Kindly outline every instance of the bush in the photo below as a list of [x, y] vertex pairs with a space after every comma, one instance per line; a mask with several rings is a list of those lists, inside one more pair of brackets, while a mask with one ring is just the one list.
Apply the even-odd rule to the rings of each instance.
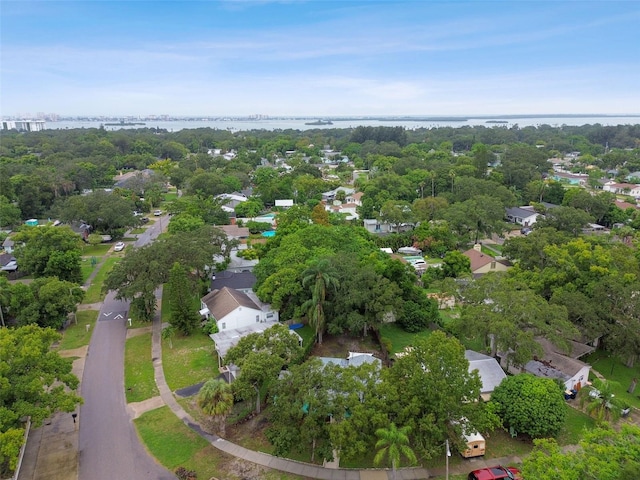
[[246, 226], [251, 234], [255, 234], [264, 232], [272, 229], [272, 227], [271, 223], [267, 222], [248, 221]]
[[175, 471], [175, 473], [179, 480], [196, 480], [197, 478], [197, 474], [195, 471], [187, 470], [186, 468], [182, 467], [178, 467]]
[[218, 329], [216, 321], [214, 319], [210, 319], [204, 323], [202, 327], [202, 331], [207, 335], [218, 333]]

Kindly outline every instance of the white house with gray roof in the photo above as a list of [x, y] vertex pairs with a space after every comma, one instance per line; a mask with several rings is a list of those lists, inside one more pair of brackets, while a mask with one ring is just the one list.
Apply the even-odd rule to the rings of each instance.
[[480, 377], [482, 383], [481, 392], [481, 396], [485, 402], [489, 400], [493, 391], [502, 381], [506, 376], [504, 371], [496, 359], [490, 356], [470, 350], [465, 350], [465, 357], [469, 362], [469, 372], [477, 371]]

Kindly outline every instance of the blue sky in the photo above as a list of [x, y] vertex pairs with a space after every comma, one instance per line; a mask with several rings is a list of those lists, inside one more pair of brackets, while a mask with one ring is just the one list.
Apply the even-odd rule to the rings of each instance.
[[58, 1], [0, 0], [0, 115], [42, 112], [69, 115], [302, 115], [322, 116], [355, 115], [446, 115], [579, 113], [640, 114], [640, 1], [441, 1], [245, 1]]

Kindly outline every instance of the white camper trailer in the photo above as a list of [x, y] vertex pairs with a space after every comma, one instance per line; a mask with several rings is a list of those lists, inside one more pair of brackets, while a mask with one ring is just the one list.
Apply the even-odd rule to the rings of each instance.
[[465, 458], [470, 458], [479, 456], [483, 456], [485, 453], [486, 443], [484, 437], [480, 433], [476, 432], [469, 435], [464, 435], [465, 439], [467, 443], [467, 449], [461, 452], [461, 455]]

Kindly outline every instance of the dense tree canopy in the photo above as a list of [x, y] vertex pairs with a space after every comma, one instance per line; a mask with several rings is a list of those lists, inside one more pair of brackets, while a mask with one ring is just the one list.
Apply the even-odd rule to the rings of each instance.
[[44, 420], [57, 411], [72, 412], [82, 400], [74, 391], [78, 385], [78, 379], [71, 372], [72, 362], [68, 359], [63, 359], [51, 347], [60, 337], [53, 329], [29, 325], [14, 329], [0, 328], [0, 446], [0, 474], [6, 474], [16, 467], [18, 456], [24, 437], [23, 419], [29, 416], [34, 426], [40, 426]]
[[564, 425], [568, 407], [564, 398], [564, 388], [557, 382], [552, 379], [537, 377], [530, 374], [520, 374], [505, 378], [492, 394], [491, 402], [497, 406], [496, 412], [502, 419], [506, 427], [512, 428], [515, 432], [529, 435], [534, 438], [551, 437], [556, 435]]

